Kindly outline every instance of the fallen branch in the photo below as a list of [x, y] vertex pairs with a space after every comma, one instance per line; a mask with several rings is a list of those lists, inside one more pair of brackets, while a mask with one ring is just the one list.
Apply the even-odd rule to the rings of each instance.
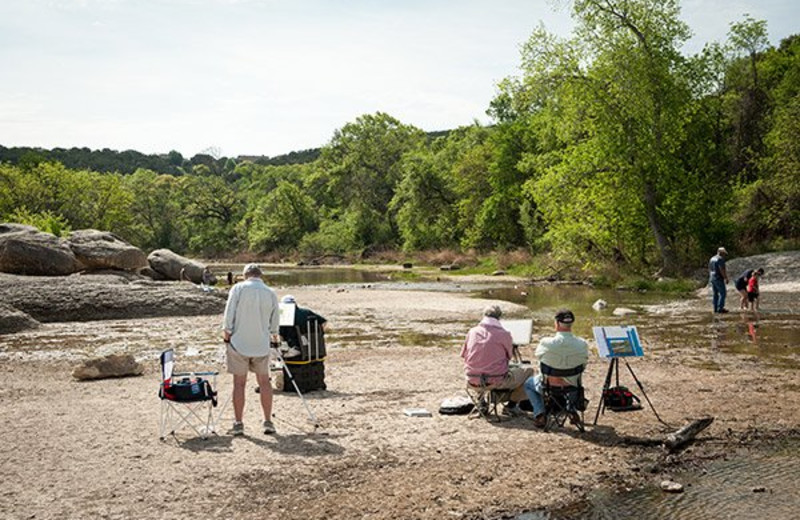
[[701, 432], [714, 422], [714, 417], [707, 417], [701, 419], [695, 420], [674, 433], [668, 435], [664, 441], [664, 445], [670, 453], [677, 451], [686, 444], [690, 442]]
[[664, 438], [656, 438], [625, 436], [618, 439], [618, 442], [623, 445], [636, 446], [663, 446], [671, 453], [677, 451], [685, 445], [693, 440], [696, 436], [710, 425], [714, 421], [714, 417], [707, 417], [693, 421], [675, 432], [668, 435]]

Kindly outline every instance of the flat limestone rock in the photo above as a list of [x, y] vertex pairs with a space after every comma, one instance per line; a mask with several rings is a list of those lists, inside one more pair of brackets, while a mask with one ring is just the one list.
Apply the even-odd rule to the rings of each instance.
[[27, 314], [39, 322], [90, 321], [112, 319], [140, 319], [148, 317], [212, 315], [222, 313], [226, 302], [226, 295], [223, 291], [203, 292], [190, 283], [159, 282], [121, 271], [57, 277], [22, 276], [0, 273], [0, 301]]
[[670, 480], [665, 480], [660, 483], [660, 487], [664, 492], [673, 493], [683, 493], [684, 489], [683, 485], [677, 482]]
[[616, 316], [624, 316], [633, 315], [637, 314], [637, 311], [633, 309], [622, 307], [616, 307], [613, 312], [612, 314]]
[[0, 303], [0, 334], [5, 334], [14, 333], [37, 328], [41, 325], [39, 322], [26, 313], [14, 307], [4, 303]]
[[112, 354], [107, 356], [88, 360], [74, 370], [72, 376], [78, 380], [95, 380], [99, 379], [138, 376], [142, 375], [144, 370], [142, 365], [135, 361], [134, 357], [129, 354]]

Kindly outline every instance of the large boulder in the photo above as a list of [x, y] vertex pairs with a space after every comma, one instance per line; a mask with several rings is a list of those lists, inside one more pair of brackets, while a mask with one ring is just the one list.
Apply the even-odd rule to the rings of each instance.
[[136, 361], [132, 355], [128, 354], [112, 354], [107, 356], [88, 360], [74, 370], [72, 375], [75, 379], [82, 380], [91, 380], [109, 378], [115, 378], [142, 375], [144, 370], [142, 365]]
[[0, 272], [28, 275], [59, 276], [74, 273], [80, 269], [80, 264], [72, 251], [64, 240], [51, 234], [38, 231], [34, 227], [3, 223], [0, 227]]
[[111, 233], [90, 229], [72, 232], [68, 237], [67, 242], [70, 248], [84, 268], [90, 270], [113, 269], [132, 271], [148, 266], [147, 257], [142, 250], [128, 243]]
[[227, 295], [222, 291], [203, 292], [191, 284], [178, 284], [153, 281], [129, 272], [116, 270], [111, 274], [92, 273], [58, 277], [22, 276], [0, 273], [0, 301], [26, 313], [40, 322], [87, 321], [110, 319], [140, 319], [149, 317], [214, 315], [223, 312]]
[[199, 284], [203, 282], [203, 273], [205, 266], [198, 262], [179, 255], [168, 249], [159, 249], [154, 251], [147, 257], [150, 267], [157, 273], [169, 280], [177, 280], [188, 279], [194, 283]]
[[5, 303], [0, 302], [0, 334], [8, 334], [36, 328], [40, 326], [39, 322], [26, 313], [19, 310]]

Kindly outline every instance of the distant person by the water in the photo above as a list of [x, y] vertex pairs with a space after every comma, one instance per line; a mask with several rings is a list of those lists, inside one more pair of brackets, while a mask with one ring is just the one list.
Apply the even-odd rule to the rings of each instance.
[[745, 311], [748, 307], [748, 294], [747, 289], [748, 283], [753, 273], [756, 272], [761, 276], [765, 273], [763, 268], [758, 268], [757, 270], [749, 269], [743, 272], [735, 281], [735, 287], [740, 295], [740, 309]]
[[228, 285], [233, 285], [234, 281], [234, 277], [232, 272], [228, 270], [227, 275], [227, 281]]
[[747, 295], [751, 310], [758, 310], [759, 306], [760, 293], [759, 286], [759, 282], [760, 274], [758, 271], [754, 271], [748, 282], [747, 289]]
[[211, 285], [213, 280], [213, 276], [209, 268], [205, 267], [202, 273], [201, 278], [202, 281], [201, 286], [204, 291], [211, 291]]
[[709, 260], [709, 281], [712, 291], [712, 303], [714, 313], [726, 313], [729, 311], [725, 308], [726, 292], [726, 285], [729, 281], [725, 264], [726, 262], [727, 252], [724, 247], [719, 247], [716, 254]]

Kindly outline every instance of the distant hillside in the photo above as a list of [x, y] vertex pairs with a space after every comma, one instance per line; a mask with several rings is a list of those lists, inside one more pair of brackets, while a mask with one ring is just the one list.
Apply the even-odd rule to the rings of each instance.
[[[130, 174], [141, 168], [173, 175], [182, 175], [188, 172], [197, 164], [205, 164], [213, 169], [214, 162], [221, 167], [228, 161], [227, 157], [216, 159], [204, 153], [197, 154], [190, 159], [185, 159], [177, 150], [164, 154], [152, 154], [148, 155], [132, 150], [118, 151], [109, 149], [93, 150], [86, 148], [55, 148], [51, 150], [34, 147], [5, 147], [0, 144], [0, 163], [5, 162], [13, 165], [36, 164], [40, 162], [59, 162], [68, 168], [79, 170], [85, 169], [98, 172]], [[260, 155], [241, 155], [235, 158], [235, 162], [249, 161], [261, 165], [271, 165], [275, 166], [311, 163], [321, 155], [321, 148], [312, 148], [271, 157]], [[447, 136], [451, 130], [427, 132], [428, 139], [432, 141], [437, 138]]]
[[99, 150], [91, 150], [87, 148], [55, 148], [51, 150], [29, 147], [14, 147], [6, 148], [0, 144], [0, 162], [6, 162], [14, 165], [35, 164], [41, 162], [59, 162], [68, 168], [77, 170], [86, 169], [99, 172], [117, 172], [125, 174], [130, 174], [141, 168], [149, 169], [161, 173], [179, 175], [183, 173], [184, 158], [177, 152], [161, 155], [146, 155], [133, 150], [119, 151], [107, 149]]

